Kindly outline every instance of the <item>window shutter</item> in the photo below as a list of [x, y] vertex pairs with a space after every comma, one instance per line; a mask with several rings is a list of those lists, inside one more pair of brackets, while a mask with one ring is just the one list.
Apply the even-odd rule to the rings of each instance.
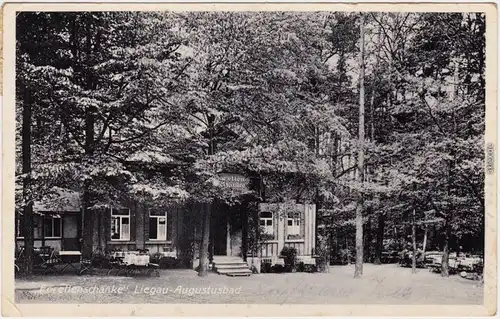
[[150, 238], [151, 240], [150, 233], [150, 227], [151, 222], [150, 213], [150, 209], [148, 206], [146, 209], [145, 207], [144, 216], [145, 220], [144, 225], [145, 240], [148, 241]]
[[158, 238], [157, 227], [157, 219], [155, 218], [148, 217], [149, 222], [147, 223], [148, 225], [148, 239], [152, 239], [154, 240]]
[[300, 236], [303, 238], [305, 238], [305, 204], [304, 206], [300, 212]]
[[166, 239], [167, 241], [171, 241], [172, 240], [173, 224], [173, 210], [171, 207], [167, 213], [166, 228]]
[[274, 212], [273, 213], [273, 239], [276, 240], [278, 235], [278, 225], [280, 217], [279, 214], [279, 210]]
[[106, 242], [111, 240], [111, 209], [107, 208], [106, 208], [104, 212], [103, 220], [104, 224], [104, 239]]
[[288, 238], [289, 232], [288, 219], [289, 215], [288, 217], [288, 212], [286, 212], [284, 218], [284, 237], [286, 241]]
[[137, 232], [136, 223], [136, 218], [135, 214], [137, 213], [137, 204], [134, 204], [130, 210], [129, 221], [129, 227], [130, 241], [135, 241], [136, 237], [136, 230]]
[[[177, 240], [179, 236], [178, 231], [179, 233], [179, 222], [180, 210], [181, 208], [179, 204], [175, 204], [170, 215], [168, 215], [168, 217], [171, 221], [170, 220], [172, 227], [171, 225], [170, 236], [167, 232], [167, 234], [172, 242], [172, 247], [176, 247], [179, 245], [178, 244]], [[168, 227], [167, 230], [168, 232]]]

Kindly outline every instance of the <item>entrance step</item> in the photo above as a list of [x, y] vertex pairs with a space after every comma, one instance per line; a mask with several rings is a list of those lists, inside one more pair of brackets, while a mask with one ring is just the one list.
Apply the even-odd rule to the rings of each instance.
[[224, 274], [230, 276], [250, 276], [252, 273], [247, 264], [243, 259], [239, 257], [225, 256], [214, 256], [213, 261], [213, 268], [216, 272], [220, 274]]
[[214, 262], [220, 261], [218, 262], [229, 261], [242, 261], [244, 260], [240, 257], [234, 256], [214, 256], [213, 259]]
[[217, 263], [216, 266], [217, 269], [237, 269], [248, 268], [247, 264], [245, 263], [229, 263], [231, 264], [226, 263], [220, 264], [222, 263]]
[[246, 274], [251, 275], [252, 273], [250, 269], [246, 268], [244, 269], [217, 269], [217, 272], [220, 274], [225, 274], [229, 275], [234, 274], [242, 274], [240, 275]]
[[232, 277], [241, 276], [249, 276], [253, 273], [250, 271], [250, 273], [229, 273], [225, 275]]

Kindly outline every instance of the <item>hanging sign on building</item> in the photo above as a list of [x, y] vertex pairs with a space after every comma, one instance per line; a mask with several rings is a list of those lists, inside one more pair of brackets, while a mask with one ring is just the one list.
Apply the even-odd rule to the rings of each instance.
[[221, 182], [224, 187], [229, 188], [235, 191], [244, 192], [249, 191], [249, 178], [246, 177], [240, 174], [230, 173], [222, 173], [218, 175]]

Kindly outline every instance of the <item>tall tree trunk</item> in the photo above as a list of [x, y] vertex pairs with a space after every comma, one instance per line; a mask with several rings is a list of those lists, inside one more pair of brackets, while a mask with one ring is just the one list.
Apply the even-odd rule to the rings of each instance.
[[24, 271], [26, 275], [31, 275], [33, 271], [34, 239], [34, 231], [33, 227], [34, 223], [33, 210], [33, 195], [31, 191], [31, 133], [32, 111], [32, 107], [31, 92], [26, 87], [24, 91], [23, 111], [22, 134], [22, 171], [25, 176], [23, 183], [23, 208], [22, 225], [24, 236]]
[[90, 209], [91, 205], [90, 194], [90, 187], [91, 183], [90, 180], [85, 180], [83, 185], [82, 198], [83, 223], [82, 228], [82, 254], [84, 258], [90, 258], [92, 254], [93, 248], [93, 231], [94, 225], [93, 220], [94, 218], [92, 209]]
[[372, 235], [371, 227], [372, 215], [371, 217], [372, 211], [372, 207], [370, 206], [368, 207], [367, 208], [367, 215], [368, 213], [366, 228], [364, 232], [366, 234], [365, 238], [364, 255], [364, 262], [371, 262], [370, 258], [371, 258]]
[[372, 89], [370, 103], [370, 140], [373, 144], [375, 141], [374, 142], [375, 128], [374, 119], [375, 115], [374, 108], [375, 107], [374, 103], [375, 97], [375, 90], [374, 85], [372, 85]]
[[[83, 183], [82, 200], [83, 210], [82, 241], [82, 255], [86, 258], [90, 258], [92, 254], [93, 248], [94, 222], [94, 210], [90, 208], [92, 207], [91, 192], [92, 182], [91, 178], [87, 178]], [[95, 133], [95, 107], [89, 106], [86, 110], [86, 117], [85, 152], [85, 157], [88, 162], [92, 158], [95, 140], [94, 131]]]
[[[366, 239], [366, 243], [365, 247], [366, 251], [365, 256], [365, 262], [373, 262], [372, 247], [372, 219], [374, 212], [374, 205], [370, 204], [367, 208], [368, 219], [367, 224]], [[374, 143], [374, 98], [375, 94], [374, 85], [372, 84], [371, 96], [370, 101], [370, 117], [369, 124], [370, 122], [369, 138], [372, 143]], [[366, 166], [366, 171], [367, 175], [366, 180], [371, 183], [373, 178], [373, 166], [369, 164], [367, 168]], [[374, 195], [370, 195], [370, 198], [373, 199]]]
[[[92, 183], [91, 179], [87, 178], [83, 183], [82, 200], [83, 221], [82, 230], [82, 255], [86, 258], [91, 257], [93, 249], [94, 219], [94, 210], [90, 209], [92, 205], [90, 190]], [[86, 111], [86, 124], [85, 147], [85, 152], [86, 160], [90, 160], [93, 154], [94, 134], [94, 128], [95, 122], [93, 109], [90, 106]]]
[[[93, 250], [94, 220], [94, 210], [90, 209], [92, 205], [91, 193], [92, 183], [92, 179], [88, 178], [83, 182], [82, 199], [83, 224], [82, 227], [82, 255], [86, 258], [90, 258]], [[85, 156], [85, 160], [88, 161], [93, 158], [95, 143], [95, 116], [97, 109], [93, 106], [87, 106], [85, 112], [85, 141], [84, 146]], [[92, 16], [86, 16], [85, 33], [86, 44], [85, 48], [87, 59], [89, 59], [92, 54], [92, 38], [94, 35], [92, 28]], [[85, 77], [85, 86], [87, 90], [91, 90], [95, 89], [94, 77], [92, 73], [93, 72], [90, 65], [91, 61], [84, 61], [88, 64], [83, 73]]]
[[445, 232], [444, 243], [442, 261], [441, 274], [444, 278], [449, 276], [449, 246], [450, 228], [448, 220], [447, 220], [445, 224]]
[[412, 218], [412, 273], [416, 273], [416, 255], [417, 251], [416, 242], [416, 233], [415, 214], [415, 209], [413, 209]]
[[[447, 193], [447, 197], [450, 202], [446, 210], [445, 224], [444, 235], [445, 235], [444, 242], [442, 261], [441, 275], [444, 277], [449, 277], [449, 254], [450, 250], [449, 248], [450, 244], [449, 241], [450, 241], [453, 206], [451, 202], [452, 188], [452, 175], [454, 164], [454, 160], [450, 160], [448, 167], [448, 178]], [[454, 158], [455, 154], [454, 154], [453, 149], [450, 153], [451, 157]]]
[[202, 239], [200, 247], [199, 267], [198, 276], [204, 277], [208, 275], [208, 267], [209, 259], [208, 257], [210, 233], [211, 207], [212, 205], [208, 204], [204, 204], [204, 209], [203, 214], [204, 214], [202, 234]]
[[[213, 200], [209, 208], [204, 210], [203, 215], [204, 213], [203, 223], [202, 240], [200, 246], [200, 255], [198, 276], [207, 276], [208, 270], [209, 258], [213, 258], [209, 252], [213, 249], [208, 248], [213, 248], [213, 244], [210, 246], [210, 235], [211, 221], [211, 217], [212, 209], [215, 203], [215, 200]], [[207, 115], [208, 123], [209, 136], [208, 147], [208, 156], [214, 155], [215, 151], [214, 140], [214, 132], [215, 116], [211, 115]]]
[[375, 259], [374, 263], [378, 265], [382, 264], [381, 260], [383, 248], [384, 231], [385, 225], [385, 218], [384, 214], [380, 212], [378, 215], [378, 221], [376, 239]]
[[[360, 58], [359, 99], [359, 144], [357, 169], [358, 177], [358, 181], [362, 186], [364, 182], [364, 138], [365, 125], [364, 116], [365, 111], [364, 104], [365, 100], [364, 75], [364, 30], [364, 20], [365, 18], [363, 13], [361, 13], [360, 18]], [[358, 190], [357, 198], [356, 215], [356, 260], [354, 277], [357, 278], [361, 277], [363, 273], [363, 211], [364, 207], [363, 186], [360, 187], [362, 188]]]
[[[449, 276], [449, 254], [450, 250], [449, 245], [451, 230], [451, 219], [452, 207], [448, 207], [445, 219], [444, 228], [444, 243], [442, 261], [441, 274], [444, 278]], [[449, 165], [448, 180], [448, 199], [452, 191], [451, 190], [450, 176], [451, 174], [451, 164]]]
[[425, 255], [427, 243], [428, 229], [427, 224], [425, 227], [424, 233], [422, 253], [424, 258], [425, 258]]
[[[210, 230], [216, 229], [215, 227], [216, 223], [215, 219], [220, 222], [220, 218], [221, 214], [217, 209], [216, 211], [215, 205], [217, 204], [214, 199], [211, 203], [210, 212], [211, 216], [209, 221], [209, 225], [208, 229], [209, 233], [209, 238], [207, 258], [208, 258], [208, 264], [213, 261], [215, 242], [215, 232], [214, 232]], [[217, 217], [213, 216], [217, 213]], [[217, 235], [221, 235], [218, 231]]]

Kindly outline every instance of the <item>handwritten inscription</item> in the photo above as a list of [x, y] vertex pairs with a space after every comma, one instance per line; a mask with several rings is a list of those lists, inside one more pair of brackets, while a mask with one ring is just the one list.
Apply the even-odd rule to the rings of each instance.
[[493, 174], [494, 172], [495, 159], [494, 156], [494, 144], [492, 143], [488, 143], [486, 149], [486, 173], [489, 174]]

